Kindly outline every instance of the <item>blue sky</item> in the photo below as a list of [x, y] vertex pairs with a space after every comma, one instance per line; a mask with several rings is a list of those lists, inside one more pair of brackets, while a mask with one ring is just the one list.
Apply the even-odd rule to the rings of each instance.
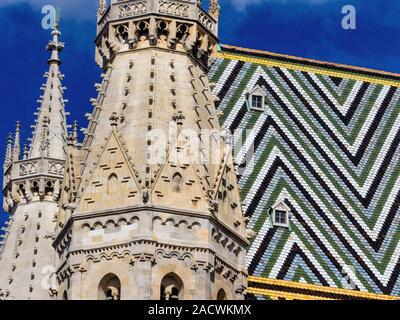
[[[222, 12], [220, 27], [220, 38], [222, 43], [335, 62], [386, 70], [400, 73], [400, 18], [400, 1], [392, 0], [227, 0], [221, 0]], [[41, 7], [45, 4], [53, 4], [62, 8], [61, 32], [63, 32], [62, 41], [66, 42], [66, 47], [62, 55], [63, 64], [61, 69], [66, 76], [64, 83], [68, 88], [66, 98], [70, 100], [66, 110], [71, 112], [70, 120], [78, 120], [82, 126], [87, 124], [82, 115], [92, 110], [88, 99], [95, 96], [94, 83], [98, 81], [100, 72], [94, 62], [95, 15], [97, 0], [0, 0], [0, 60], [2, 64], [0, 70], [0, 90], [2, 111], [0, 118], [0, 153], [4, 159], [5, 142], [7, 133], [13, 129], [16, 120], [22, 121], [24, 138], [30, 136], [30, 126], [33, 122], [33, 113], [37, 105], [36, 101], [41, 92], [38, 90], [43, 82], [42, 76], [47, 67], [48, 54], [43, 51], [50, 37], [50, 32], [41, 28]], [[353, 5], [357, 11], [357, 30], [342, 30], [341, 25], [342, 15], [341, 10], [344, 5]], [[3, 219], [5, 215], [0, 215], [0, 224]]]

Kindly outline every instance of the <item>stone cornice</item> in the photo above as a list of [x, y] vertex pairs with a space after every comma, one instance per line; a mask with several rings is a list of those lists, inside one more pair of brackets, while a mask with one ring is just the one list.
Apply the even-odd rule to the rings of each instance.
[[112, 213], [108, 210], [100, 211], [88, 213], [75, 213], [70, 217], [61, 230], [57, 235], [53, 243], [53, 247], [56, 247], [65, 234], [70, 228], [74, 222], [87, 219], [99, 217], [110, 217], [116, 215], [138, 212], [144, 211], [148, 211], [181, 215], [189, 217], [195, 217], [209, 220], [213, 222], [217, 225], [221, 227], [224, 232], [225, 232], [242, 246], [247, 247], [249, 243], [247, 239], [241, 237], [234, 231], [222, 222], [220, 221], [210, 213], [206, 214], [198, 211], [191, 211], [175, 209], [168, 207], [145, 205], [135, 206], [122, 208], [118, 209], [119, 208], [114, 209]]
[[[214, 250], [206, 247], [192, 247], [181, 245], [176, 244], [176, 245], [161, 243], [150, 239], [142, 239], [140, 240], [135, 240], [123, 243], [116, 245], [104, 246], [99, 248], [79, 249], [70, 248], [70, 249], [65, 260], [64, 259], [57, 268], [57, 273], [68, 265], [68, 261], [70, 257], [84, 254], [85, 255], [90, 255], [94, 253], [100, 254], [105, 253], [111, 251], [129, 249], [129, 253], [132, 258], [139, 257], [140, 255], [133, 253], [131, 249], [133, 246], [145, 244], [154, 246], [154, 255], [158, 249], [167, 248], [180, 251], [181, 252], [199, 252], [207, 253], [215, 259], [214, 262], [228, 269], [235, 274], [242, 277], [247, 278], [247, 274], [244, 270], [240, 270], [232, 266], [232, 263], [229, 263], [219, 256], [217, 254]], [[126, 256], [126, 250], [119, 253], [121, 257]], [[115, 255], [115, 251], [111, 253], [110, 257]], [[215, 268], [215, 264], [211, 267]]]

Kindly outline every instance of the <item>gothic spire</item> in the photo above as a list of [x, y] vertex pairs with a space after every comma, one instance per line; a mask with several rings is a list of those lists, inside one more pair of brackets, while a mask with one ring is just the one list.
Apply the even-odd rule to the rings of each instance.
[[19, 120], [16, 124], [15, 135], [13, 153], [13, 160], [14, 162], [19, 160], [20, 156], [20, 151], [21, 153], [20, 146], [20, 124]]
[[27, 160], [29, 155], [28, 147], [27, 144], [24, 144], [23, 149], [23, 160]]
[[221, 9], [219, 4], [219, 0], [210, 0], [209, 9], [209, 15], [213, 18], [214, 18], [217, 23], [216, 26], [216, 33], [218, 36], [218, 22], [220, 14]]
[[7, 168], [12, 162], [12, 144], [13, 138], [12, 140], [12, 135], [10, 132], [7, 137], [6, 158], [5, 156], [4, 168]]
[[68, 145], [75, 147], [79, 146], [78, 145], [78, 128], [79, 130], [78, 122], [76, 121], [74, 121], [73, 126], [73, 131], [69, 134], [68, 139]]
[[58, 54], [64, 49], [64, 44], [58, 40], [61, 34], [58, 28], [58, 24], [55, 24], [52, 34], [52, 40], [50, 40], [47, 47], [47, 51], [51, 52], [51, 56], [48, 61], [49, 67], [49, 71], [45, 73], [46, 83], [42, 85], [43, 94], [38, 101], [41, 105], [38, 109], [36, 124], [34, 127], [32, 142], [30, 150], [30, 157], [35, 158], [44, 156], [59, 159], [65, 159], [67, 131], [65, 108], [65, 104], [68, 100], [64, 100], [63, 94], [65, 89], [61, 82], [65, 76], [61, 74], [59, 66], [62, 64]]
[[107, 8], [107, 0], [99, 0], [98, 7], [98, 13], [97, 11], [98, 17], [104, 16], [102, 15], [106, 12]]
[[73, 137], [76, 143], [78, 142], [78, 132], [79, 126], [77, 121], [74, 121], [73, 126]]
[[209, 10], [209, 14], [214, 18], [215, 18], [217, 21], [220, 14], [220, 9], [219, 0], [210, 0]]

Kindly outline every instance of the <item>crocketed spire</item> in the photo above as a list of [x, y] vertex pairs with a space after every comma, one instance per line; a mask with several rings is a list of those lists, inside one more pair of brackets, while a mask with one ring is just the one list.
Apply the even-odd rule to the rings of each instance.
[[218, 19], [220, 13], [220, 9], [219, 0], [210, 0], [209, 13], [213, 18]]
[[59, 67], [61, 63], [59, 56], [64, 47], [64, 43], [59, 42], [60, 33], [57, 23], [52, 33], [52, 38], [47, 47], [47, 51], [51, 52], [51, 56], [48, 61], [49, 67], [49, 71], [45, 73], [46, 82], [41, 88], [44, 92], [38, 101], [40, 104], [37, 115], [38, 117], [34, 129], [31, 147], [29, 156], [32, 158], [42, 157], [43, 156], [58, 159], [65, 159], [67, 139], [67, 129], [65, 111], [65, 104], [68, 100], [64, 100], [63, 94], [65, 89], [62, 85], [63, 76], [60, 71]]
[[7, 141], [6, 154], [4, 164], [4, 168], [6, 169], [12, 162], [12, 144], [13, 138], [12, 140], [12, 135], [10, 132], [7, 137]]
[[98, 16], [101, 16], [106, 12], [107, 8], [107, 0], [99, 0], [98, 9], [98, 13], [97, 11]]
[[16, 124], [15, 135], [13, 153], [13, 160], [14, 162], [19, 160], [20, 156], [20, 151], [21, 153], [20, 146], [20, 128], [21, 126], [19, 120]]

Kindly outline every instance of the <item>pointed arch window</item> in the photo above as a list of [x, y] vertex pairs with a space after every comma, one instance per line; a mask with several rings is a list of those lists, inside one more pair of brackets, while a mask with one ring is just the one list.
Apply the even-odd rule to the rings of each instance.
[[124, 24], [116, 27], [116, 38], [117, 38], [119, 42], [123, 44], [128, 43], [129, 34], [128, 27], [128, 26]]
[[161, 283], [160, 294], [160, 299], [163, 300], [181, 300], [183, 295], [183, 283], [179, 276], [173, 273], [170, 273], [164, 277]]
[[173, 191], [176, 193], [180, 193], [182, 192], [182, 188], [183, 180], [182, 175], [179, 173], [175, 173], [172, 180], [173, 187]]
[[107, 193], [108, 195], [112, 195], [118, 192], [118, 178], [116, 174], [114, 173], [109, 176], [107, 186]]
[[99, 284], [98, 291], [98, 300], [120, 300], [121, 298], [121, 284], [120, 280], [115, 274], [111, 273], [103, 277]]
[[222, 289], [220, 289], [217, 295], [217, 299], [218, 301], [227, 300], [227, 296], [225, 291]]

